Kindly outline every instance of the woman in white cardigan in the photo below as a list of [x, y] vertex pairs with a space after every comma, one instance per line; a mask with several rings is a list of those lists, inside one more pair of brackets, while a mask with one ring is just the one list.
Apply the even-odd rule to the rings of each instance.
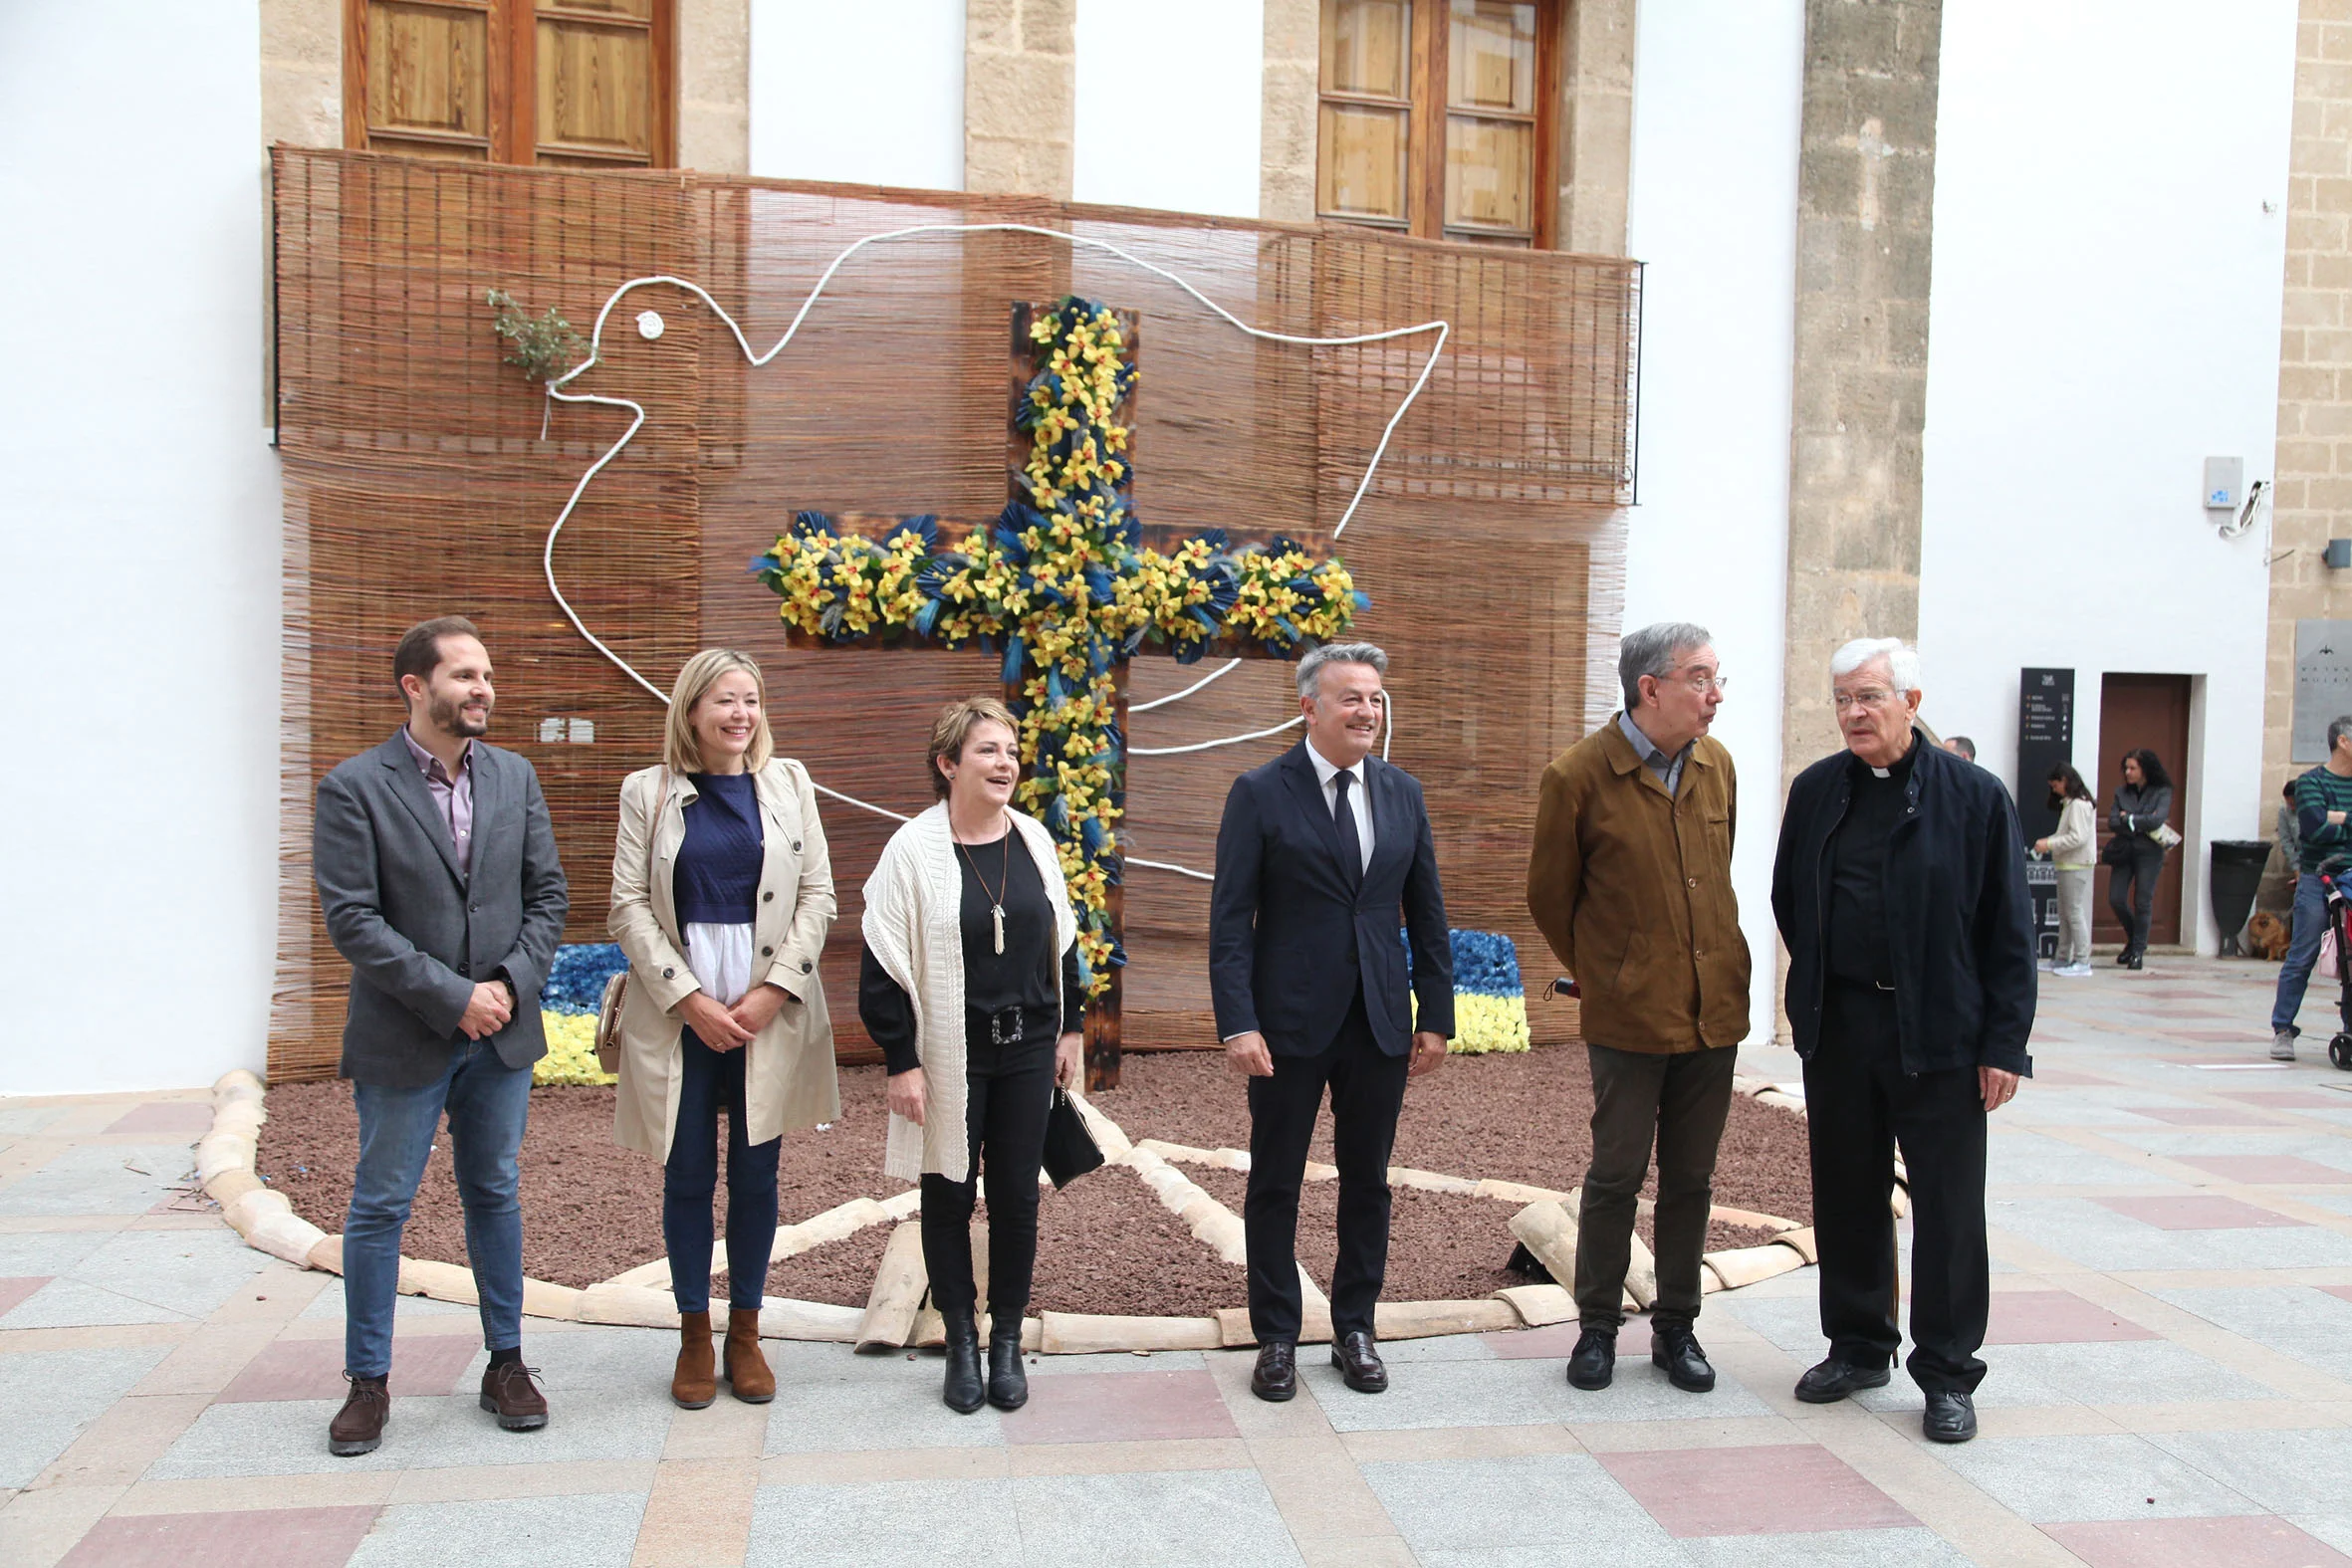
[[2097, 856], [2095, 800], [2087, 784], [2070, 765], [2053, 766], [2047, 780], [2051, 806], [2061, 813], [2054, 832], [2033, 845], [2035, 852], [2049, 855], [2055, 864], [2059, 929], [2053, 974], [2063, 978], [2086, 978], [2092, 975], [2090, 902]]
[[[939, 801], [893, 834], [864, 890], [860, 1017], [887, 1061], [890, 1118], [885, 1171], [921, 1183], [922, 1242], [932, 1293], [946, 1328], [945, 1404], [965, 1414], [986, 1403], [1013, 1410], [1027, 1401], [1020, 1337], [1035, 1263], [1039, 1175], [1054, 1084], [1074, 1082], [1080, 1065], [1083, 993], [1075, 924], [1056, 846], [1044, 825], [1010, 804], [1022, 771], [1015, 719], [1000, 701], [983, 696], [948, 705], [935, 725], [926, 764]], [[985, 1387], [981, 1375], [970, 1226], [976, 1199], [975, 1168], [984, 1174], [989, 1220], [989, 1354]]]
[[783, 1133], [838, 1119], [839, 1103], [832, 1034], [816, 965], [836, 911], [827, 848], [809, 776], [799, 763], [774, 757], [760, 670], [744, 653], [712, 648], [689, 659], [674, 688], [661, 765], [634, 773], [622, 784], [609, 927], [631, 965], [619, 1029], [622, 1044], [614, 1139], [664, 1163], [663, 1229], [682, 1334], [671, 1394], [682, 1408], [705, 1408], [717, 1397], [709, 1305], [720, 1115], [727, 1117], [727, 1257], [731, 1292], [723, 1371], [736, 1398], [757, 1404], [774, 1398], [775, 1381], [759, 1346], [759, 1320], [778, 1214], [778, 1167]]

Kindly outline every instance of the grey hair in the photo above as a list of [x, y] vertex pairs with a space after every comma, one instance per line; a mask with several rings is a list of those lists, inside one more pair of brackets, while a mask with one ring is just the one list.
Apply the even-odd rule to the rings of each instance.
[[2327, 727], [2326, 739], [2331, 754], [2339, 741], [2347, 734], [2352, 734], [2352, 715], [2345, 715], [2332, 720]]
[[1307, 651], [1298, 661], [1295, 672], [1296, 691], [1301, 699], [1319, 695], [1319, 672], [1329, 663], [1349, 663], [1366, 665], [1385, 676], [1388, 666], [1388, 656], [1379, 646], [1367, 642], [1321, 644]]
[[1853, 673], [1872, 661], [1883, 658], [1887, 662], [1891, 687], [1898, 696], [1918, 689], [1921, 671], [1917, 650], [1898, 638], [1864, 638], [1853, 639], [1837, 649], [1830, 660], [1829, 671], [1832, 680]]
[[1682, 654], [1695, 648], [1712, 645], [1712, 636], [1704, 626], [1683, 622], [1660, 622], [1627, 633], [1621, 640], [1619, 672], [1625, 707], [1629, 713], [1639, 708], [1641, 699], [1639, 681], [1644, 677], [1662, 678], [1669, 674]]

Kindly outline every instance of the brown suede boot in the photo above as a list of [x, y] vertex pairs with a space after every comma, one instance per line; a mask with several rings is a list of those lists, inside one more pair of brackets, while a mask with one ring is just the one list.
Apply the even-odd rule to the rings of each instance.
[[774, 1400], [775, 1379], [760, 1347], [759, 1338], [760, 1311], [755, 1309], [730, 1308], [724, 1352], [725, 1375], [735, 1397], [746, 1403], [765, 1403]]
[[387, 1379], [383, 1377], [355, 1377], [346, 1374], [350, 1387], [346, 1402], [330, 1425], [330, 1454], [339, 1456], [355, 1456], [378, 1449], [388, 1415]]
[[705, 1310], [681, 1314], [681, 1343], [671, 1388], [672, 1399], [683, 1409], [702, 1409], [712, 1404], [716, 1396], [712, 1331], [709, 1311]]

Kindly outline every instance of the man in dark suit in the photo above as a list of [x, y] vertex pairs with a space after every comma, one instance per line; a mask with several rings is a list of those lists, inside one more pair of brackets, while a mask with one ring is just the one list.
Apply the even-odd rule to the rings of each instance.
[[1211, 924], [1211, 979], [1218, 1027], [1234, 1067], [1247, 1074], [1253, 1129], [1245, 1213], [1250, 1308], [1260, 1350], [1252, 1392], [1273, 1402], [1293, 1398], [1302, 1307], [1294, 1244], [1299, 1191], [1309, 1142], [1326, 1085], [1331, 1094], [1339, 1175], [1338, 1253], [1329, 1290], [1334, 1363], [1351, 1389], [1376, 1394], [1388, 1385], [1373, 1333], [1390, 1224], [1389, 1157], [1407, 1080], [1441, 1064], [1454, 1028], [1451, 950], [1430, 825], [1418, 782], [1372, 755], [1385, 714], [1385, 653], [1368, 642], [1319, 646], [1300, 659], [1296, 677], [1306, 741], [1234, 782], [1219, 831]]
[[508, 1431], [544, 1428], [548, 1407], [521, 1360], [522, 1275], [518, 1162], [534, 1062], [547, 1053], [538, 1000], [566, 921], [568, 894], [543, 793], [530, 762], [484, 743], [494, 698], [488, 655], [470, 621], [446, 616], [411, 627], [394, 652], [394, 676], [408, 708], [407, 724], [381, 745], [335, 768], [319, 785], [314, 842], [315, 877], [329, 937], [353, 969], [340, 1074], [353, 1080], [360, 1147], [344, 1238], [349, 1397], [330, 1427], [330, 1453], [350, 1456], [377, 1449], [384, 1424], [401, 1232], [445, 1111], [489, 1361], [480, 1401]]

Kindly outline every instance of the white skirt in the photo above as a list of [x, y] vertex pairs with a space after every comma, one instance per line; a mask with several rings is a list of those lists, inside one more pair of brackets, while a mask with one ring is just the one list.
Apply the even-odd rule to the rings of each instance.
[[732, 924], [690, 923], [684, 929], [689, 967], [702, 990], [722, 1007], [731, 1008], [749, 992], [755, 927], [750, 923]]

